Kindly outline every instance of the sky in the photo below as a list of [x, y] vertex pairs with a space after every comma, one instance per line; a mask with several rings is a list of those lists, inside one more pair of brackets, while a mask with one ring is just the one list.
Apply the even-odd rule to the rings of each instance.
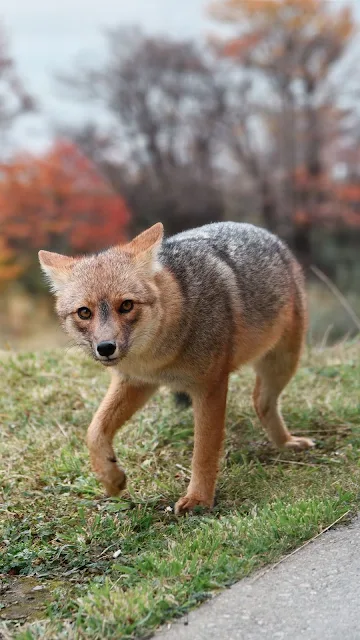
[[15, 138], [16, 147], [29, 147], [40, 150], [47, 145], [53, 123], [80, 117], [84, 108], [76, 107], [64, 99], [53, 78], [55, 73], [61, 71], [69, 71], [80, 54], [82, 59], [88, 55], [96, 60], [104, 50], [102, 32], [105, 28], [120, 25], [140, 25], [147, 33], [163, 33], [178, 37], [197, 37], [211, 27], [206, 18], [207, 0], [0, 0], [0, 21], [5, 25], [11, 53], [16, 62], [19, 75], [25, 81], [27, 90], [40, 100], [41, 113], [38, 117], [30, 116], [22, 119], [16, 127]]
[[[5, 26], [12, 55], [16, 62], [19, 74], [24, 81], [28, 91], [38, 98], [41, 109], [40, 115], [23, 118], [15, 130], [15, 147], [40, 150], [48, 144], [53, 125], [58, 122], [81, 118], [84, 110], [64, 100], [53, 78], [56, 72], [69, 71], [80, 54], [82, 59], [86, 56], [95, 60], [104, 52], [102, 32], [103, 28], [121, 25], [140, 25], [147, 33], [160, 33], [182, 38], [203, 36], [215, 29], [214, 25], [207, 19], [206, 10], [209, 0], [0, 0], [0, 20]], [[356, 7], [360, 20], [360, 0], [353, 0], [352, 4]], [[330, 0], [336, 4], [343, 4], [344, 0]]]

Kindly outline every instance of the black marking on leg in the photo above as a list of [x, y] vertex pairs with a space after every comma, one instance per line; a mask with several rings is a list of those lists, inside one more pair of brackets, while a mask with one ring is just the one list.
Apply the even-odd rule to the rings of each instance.
[[116, 457], [114, 455], [113, 457], [109, 457], [107, 458], [108, 460], [109, 461], [113, 463], [116, 463], [117, 461]]
[[120, 491], [121, 490], [125, 489], [126, 485], [126, 477], [124, 474], [124, 478], [118, 483], [118, 487]]

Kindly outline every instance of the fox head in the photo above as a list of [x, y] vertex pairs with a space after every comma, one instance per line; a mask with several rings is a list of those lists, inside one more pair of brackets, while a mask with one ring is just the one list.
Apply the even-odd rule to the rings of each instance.
[[107, 366], [115, 365], [128, 356], [133, 355], [139, 356], [147, 350], [158, 331], [161, 318], [161, 310], [158, 289], [155, 282], [156, 276], [162, 267], [158, 259], [158, 255], [163, 236], [163, 226], [159, 222], [127, 244], [113, 247], [99, 254], [75, 258], [45, 251], [39, 251], [40, 264], [57, 298], [56, 309], [65, 329], [79, 346], [83, 347], [97, 360]]

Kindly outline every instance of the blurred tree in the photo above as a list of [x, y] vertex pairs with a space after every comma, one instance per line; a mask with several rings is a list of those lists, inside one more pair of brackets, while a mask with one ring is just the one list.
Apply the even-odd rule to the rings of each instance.
[[[241, 69], [251, 71], [253, 76], [266, 83], [263, 87], [264, 101], [267, 92], [276, 108], [269, 111], [270, 121], [277, 148], [274, 159], [278, 159], [283, 201], [282, 213], [288, 217], [292, 228], [292, 244], [305, 265], [311, 261], [311, 230], [321, 195], [319, 184], [323, 180], [324, 166], [323, 156], [326, 143], [326, 122], [323, 111], [336, 103], [336, 90], [329, 91], [332, 69], [342, 58], [356, 31], [356, 25], [350, 7], [345, 6], [335, 9], [333, 4], [323, 0], [219, 0], [211, 4], [210, 13], [217, 20], [235, 26], [238, 32], [235, 37], [218, 46], [220, 54], [234, 58]], [[299, 164], [303, 167], [305, 177], [300, 184], [295, 183]], [[272, 163], [272, 172], [277, 167]]]
[[59, 140], [45, 155], [37, 157], [26, 155], [18, 156], [11, 161], [0, 165], [0, 228], [8, 246], [15, 250], [18, 257], [23, 263], [34, 258], [34, 249], [45, 247], [51, 250], [62, 252], [81, 252], [98, 250], [115, 243], [126, 240], [126, 228], [129, 218], [129, 213], [123, 201], [104, 180], [92, 163], [72, 144]]
[[[259, 210], [261, 224], [274, 232], [279, 232], [279, 219], [278, 212], [279, 204], [274, 181], [276, 165], [274, 159], [272, 135], [270, 124], [271, 109], [260, 100], [253, 95], [253, 82], [251, 78], [243, 77], [232, 64], [224, 67], [220, 65], [215, 67], [215, 81], [217, 85], [218, 94], [222, 101], [222, 110], [221, 119], [218, 123], [218, 131], [219, 143], [223, 149], [223, 156], [227, 154], [232, 165], [236, 166], [237, 180], [239, 187], [239, 198], [243, 199], [245, 195], [245, 184], [248, 180], [254, 193], [248, 210], [242, 213], [242, 217], [256, 218], [256, 212]], [[238, 208], [239, 214], [241, 210], [238, 202]]]
[[0, 292], [8, 282], [13, 280], [18, 277], [21, 272], [21, 265], [16, 264], [14, 252], [9, 248], [4, 238], [0, 236]]
[[35, 103], [33, 98], [26, 91], [22, 83], [17, 74], [15, 64], [8, 51], [8, 45], [4, 30], [0, 22], [0, 141], [3, 147], [11, 126], [18, 117], [35, 109]]
[[221, 219], [223, 214], [223, 203], [217, 180], [218, 174], [217, 165], [218, 161], [217, 129], [222, 110], [222, 101], [215, 84], [211, 57], [191, 42], [144, 36], [139, 30], [117, 28], [107, 34], [108, 59], [98, 68], [82, 67], [70, 76], [61, 75], [60, 81], [70, 95], [93, 105], [100, 105], [108, 116], [109, 126], [105, 133], [94, 124], [89, 124], [81, 131], [67, 131], [81, 148], [99, 163], [117, 191], [124, 196], [133, 215], [132, 222], [134, 232], [158, 220], [163, 221], [168, 232], [173, 233], [187, 227]]
[[[17, 118], [35, 109], [35, 103], [33, 99], [26, 91], [17, 74], [14, 60], [11, 57], [8, 50], [8, 44], [3, 27], [0, 22], [0, 157], [3, 157], [11, 128]], [[15, 257], [7, 243], [4, 231], [0, 223], [0, 285], [17, 276], [19, 272], [19, 266], [14, 264]], [[0, 221], [2, 215], [0, 210]]]

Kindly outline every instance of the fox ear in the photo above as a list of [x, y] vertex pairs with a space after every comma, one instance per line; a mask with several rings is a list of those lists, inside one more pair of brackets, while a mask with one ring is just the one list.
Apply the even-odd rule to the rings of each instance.
[[77, 259], [67, 256], [42, 250], [38, 254], [41, 267], [47, 278], [54, 293], [58, 293], [67, 282], [70, 276], [73, 267]]
[[121, 249], [132, 255], [137, 263], [149, 269], [153, 273], [159, 272], [162, 268], [158, 260], [158, 255], [162, 242], [164, 231], [162, 223], [157, 223], [137, 236], [129, 243], [123, 247]]

